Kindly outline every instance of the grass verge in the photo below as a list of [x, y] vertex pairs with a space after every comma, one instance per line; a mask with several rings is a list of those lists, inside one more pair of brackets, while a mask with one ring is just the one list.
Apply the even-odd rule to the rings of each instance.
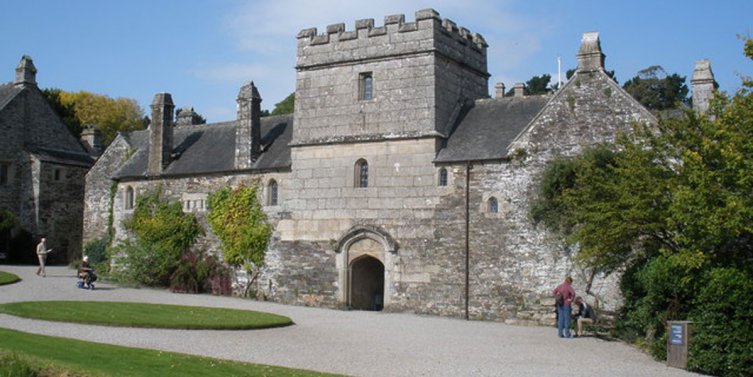
[[0, 304], [0, 312], [21, 317], [53, 321], [95, 324], [112, 326], [154, 328], [183, 329], [246, 330], [287, 326], [293, 324], [290, 318], [273, 314], [253, 311], [233, 309], [170, 305], [120, 302], [70, 301], [30, 301]]
[[21, 280], [18, 276], [7, 272], [1, 271], [0, 272], [0, 285], [12, 284]]
[[0, 328], [0, 375], [22, 372], [21, 377], [47, 376], [51, 377], [98, 376], [141, 376], [145, 377], [182, 376], [211, 376], [215, 377], [234, 376], [268, 376], [291, 377], [332, 376], [336, 375], [303, 370], [201, 357], [183, 354], [102, 344], [69, 339], [32, 334]]

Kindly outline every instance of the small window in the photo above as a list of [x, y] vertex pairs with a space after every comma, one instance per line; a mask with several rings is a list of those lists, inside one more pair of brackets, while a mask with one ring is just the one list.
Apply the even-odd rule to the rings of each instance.
[[438, 184], [441, 188], [447, 186], [448, 182], [448, 173], [446, 168], [441, 168], [439, 171]]
[[124, 206], [126, 210], [132, 210], [134, 207], [134, 191], [132, 187], [131, 186], [127, 186], [125, 194], [125, 206]]
[[61, 169], [54, 169], [54, 181], [60, 181], [61, 179], [62, 174], [61, 173]]
[[355, 186], [357, 187], [364, 188], [368, 187], [368, 177], [369, 173], [367, 160], [361, 159], [356, 162], [355, 169]]
[[9, 178], [10, 167], [10, 163], [6, 162], [0, 162], [0, 185], [4, 185], [8, 184]]
[[373, 99], [373, 77], [371, 72], [366, 73], [361, 73], [360, 76], [360, 85], [359, 83], [360, 89], [360, 100], [368, 101]]
[[488, 199], [488, 212], [491, 213], [498, 213], [498, 200], [494, 197], [492, 197]]
[[268, 205], [271, 206], [277, 206], [278, 204], [278, 186], [277, 182], [273, 179], [269, 181], [268, 188]]

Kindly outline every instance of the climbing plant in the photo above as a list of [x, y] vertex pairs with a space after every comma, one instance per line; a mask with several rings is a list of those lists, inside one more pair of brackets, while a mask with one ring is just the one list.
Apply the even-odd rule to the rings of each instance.
[[257, 197], [257, 188], [253, 186], [241, 186], [234, 189], [227, 187], [209, 195], [208, 200], [210, 209], [207, 218], [213, 232], [219, 238], [225, 261], [237, 267], [242, 267], [248, 274], [249, 278], [246, 283], [245, 292], [247, 296], [250, 287], [258, 276], [259, 268], [263, 265], [266, 250], [272, 231], [272, 227], [269, 223], [260, 203]]

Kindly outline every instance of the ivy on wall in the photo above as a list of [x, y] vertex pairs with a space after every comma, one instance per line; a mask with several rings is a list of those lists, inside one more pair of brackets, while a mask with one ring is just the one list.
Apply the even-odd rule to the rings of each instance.
[[212, 230], [220, 241], [225, 261], [237, 267], [241, 267], [248, 273], [243, 295], [248, 296], [251, 287], [258, 276], [260, 269], [264, 262], [265, 254], [272, 231], [272, 227], [269, 223], [257, 196], [257, 188], [253, 186], [241, 186], [234, 189], [227, 187], [209, 195], [208, 199], [210, 210], [207, 215], [208, 222]]

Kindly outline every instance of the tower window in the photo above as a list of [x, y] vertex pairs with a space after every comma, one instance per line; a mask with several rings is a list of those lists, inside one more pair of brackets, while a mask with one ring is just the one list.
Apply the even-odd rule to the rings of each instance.
[[368, 175], [369, 173], [367, 160], [361, 159], [356, 162], [355, 169], [355, 187], [365, 188], [368, 187]]
[[270, 206], [274, 206], [278, 205], [278, 186], [277, 182], [273, 179], [269, 181], [268, 186], [268, 205]]
[[131, 186], [127, 186], [125, 194], [125, 201], [124, 206], [126, 210], [132, 210], [134, 207], [134, 191], [132, 187]]
[[54, 181], [60, 181], [61, 179], [61, 169], [54, 169]]
[[488, 199], [488, 212], [491, 213], [498, 213], [498, 200], [494, 197], [492, 197]]
[[359, 99], [365, 101], [373, 99], [373, 77], [371, 72], [370, 72], [360, 74], [359, 87], [360, 92]]
[[439, 171], [438, 184], [441, 188], [447, 186], [448, 182], [448, 173], [446, 168], [441, 168]]

